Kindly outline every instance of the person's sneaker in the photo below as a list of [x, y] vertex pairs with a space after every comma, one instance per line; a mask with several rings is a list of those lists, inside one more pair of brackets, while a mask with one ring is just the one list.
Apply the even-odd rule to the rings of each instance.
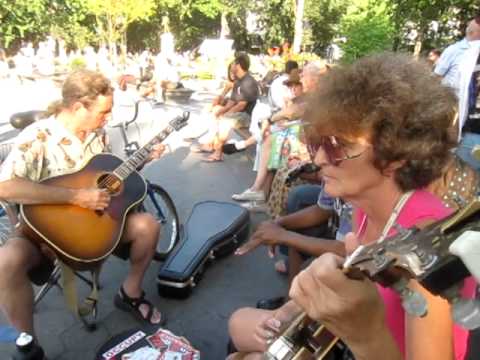
[[243, 207], [252, 212], [267, 213], [268, 213], [268, 207], [265, 201], [249, 201], [251, 202], [246, 202], [239, 204]]
[[265, 195], [263, 191], [257, 191], [249, 189], [246, 189], [245, 191], [239, 194], [234, 194], [232, 195], [232, 199], [236, 201], [264, 201], [265, 199]]

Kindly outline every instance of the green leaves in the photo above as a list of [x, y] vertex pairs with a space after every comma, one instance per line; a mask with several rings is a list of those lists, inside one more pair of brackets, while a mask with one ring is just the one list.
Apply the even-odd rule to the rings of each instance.
[[[388, 0], [387, 2], [393, 23], [395, 27], [396, 49], [411, 49], [412, 44], [404, 34], [412, 30], [417, 31], [426, 48], [430, 49], [436, 47], [443, 48], [460, 38], [464, 36], [465, 25], [467, 21], [475, 16], [480, 10], [480, 3], [477, 1], [465, 0]], [[438, 30], [435, 31], [432, 27], [433, 22], [438, 25]]]
[[0, 39], [3, 38], [4, 46], [7, 47], [17, 38], [24, 38], [30, 34], [39, 34], [45, 31], [48, 27], [48, 23], [45, 14], [47, 9], [48, 1], [46, 0], [20, 0], [16, 1], [8, 0], [0, 0]]
[[347, 12], [343, 17], [341, 23], [341, 34], [346, 38], [346, 42], [341, 45], [344, 55], [342, 60], [345, 62], [351, 62], [361, 57], [374, 52], [379, 52], [392, 49], [393, 41], [393, 25], [387, 9], [386, 3], [381, 1], [358, 0], [348, 5]]
[[[222, 12], [227, 17], [233, 38], [239, 48], [248, 48], [252, 39], [246, 28], [248, 12], [254, 12], [261, 29], [255, 36], [262, 39], [265, 47], [280, 44], [285, 40], [293, 41], [295, 12], [297, 0], [264, 0], [260, 1], [242, 0], [0, 0], [0, 42], [0, 46], [8, 47], [23, 40], [36, 42], [51, 34], [64, 39], [70, 47], [81, 48], [88, 44], [123, 41], [125, 33], [128, 29], [129, 46], [138, 50], [148, 46], [158, 48], [159, 34], [162, 30], [161, 20], [164, 15], [169, 17], [171, 29], [176, 39], [176, 46], [181, 49], [192, 49], [205, 38], [218, 36], [220, 29], [220, 20]], [[407, 35], [413, 30], [417, 32], [425, 48], [437, 47], [442, 48], [463, 36], [467, 20], [480, 11], [480, 2], [471, 0], [305, 0], [304, 22], [304, 45], [320, 54], [335, 38], [346, 37], [347, 41], [343, 46], [347, 62], [370, 52], [391, 48], [412, 51], [414, 43]], [[438, 29], [432, 29], [433, 20], [438, 24]]]

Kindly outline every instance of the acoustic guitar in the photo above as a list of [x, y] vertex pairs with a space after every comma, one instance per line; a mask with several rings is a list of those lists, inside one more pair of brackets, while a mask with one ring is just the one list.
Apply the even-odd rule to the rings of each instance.
[[[413, 278], [433, 294], [443, 297], [450, 302], [454, 321], [468, 329], [479, 327], [479, 310], [473, 299], [469, 301], [460, 298], [460, 287], [466, 277], [473, 275], [478, 281], [480, 277], [480, 199], [476, 198], [465, 207], [446, 218], [421, 229], [414, 227], [409, 229], [397, 228], [398, 234], [383, 241], [361, 246], [347, 258], [343, 266], [344, 274], [353, 279], [360, 279], [366, 277], [385, 286], [391, 287], [401, 296], [404, 309], [412, 316], [425, 316], [428, 311], [426, 302], [421, 295], [408, 288], [408, 280]], [[308, 318], [306, 314], [302, 313], [290, 323], [270, 346], [264, 355], [264, 359], [279, 360], [325, 360], [336, 346], [344, 347], [340, 340], [323, 325]]]
[[88, 270], [93, 268], [103, 261], [114, 251], [120, 240], [125, 224], [126, 215], [130, 209], [143, 201], [147, 191], [147, 186], [144, 178], [136, 170], [147, 161], [154, 145], [160, 143], [171, 133], [182, 128], [187, 124], [189, 113], [185, 112], [182, 116], [177, 117], [171, 121], [167, 127], [125, 161], [114, 155], [106, 153], [96, 155], [79, 171], [71, 174], [53, 177], [40, 181], [45, 185], [75, 189], [99, 188], [107, 190], [111, 197], [109, 206], [102, 211], [96, 211], [69, 204], [21, 204], [20, 209], [20, 228], [27, 237], [40, 244], [45, 244], [56, 253], [61, 260], [75, 270]]

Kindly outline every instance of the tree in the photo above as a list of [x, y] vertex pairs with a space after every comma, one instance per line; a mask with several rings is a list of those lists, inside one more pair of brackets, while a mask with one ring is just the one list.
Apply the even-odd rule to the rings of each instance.
[[303, 24], [304, 16], [305, 0], [297, 0], [295, 10], [295, 19], [294, 34], [293, 49], [293, 53], [300, 53], [303, 37]]
[[293, 0], [286, 1], [280, 0], [265, 0], [261, 2], [257, 2], [253, 10], [259, 15], [259, 25], [264, 31], [263, 38], [267, 46], [280, 45], [285, 40], [291, 40], [294, 32], [294, 23], [295, 1]]
[[170, 21], [170, 29], [175, 38], [175, 44], [178, 49], [183, 50], [191, 49], [197, 46], [204, 38], [216, 36], [220, 28], [221, 21], [220, 19], [223, 6], [219, 0], [190, 0], [186, 2], [178, 0], [156, 0], [155, 8], [152, 16], [146, 20], [137, 21], [131, 24], [128, 29], [128, 33], [129, 47], [133, 49], [138, 50], [145, 48], [158, 49], [159, 45], [159, 37], [161, 29], [161, 19], [166, 15]]
[[84, 1], [82, 0], [55, 0], [50, 2], [50, 6], [53, 10], [50, 19], [50, 34], [58, 39], [63, 39], [70, 48], [82, 48], [95, 41], [95, 18], [89, 11]]
[[[394, 35], [395, 33], [394, 45], [395, 49], [400, 49], [405, 48], [409, 49], [413, 46], [414, 55], [418, 56], [426, 44], [428, 48], [437, 47], [443, 47], [448, 44], [463, 36], [466, 23], [471, 18], [480, 11], [480, 3], [469, 0], [388, 0], [392, 20], [394, 24]], [[412, 41], [410, 35], [416, 35]]]
[[37, 36], [45, 33], [48, 29], [47, 15], [48, 5], [48, 0], [19, 0], [15, 1], [7, 0], [0, 0], [0, 32], [1, 36], [0, 40], [3, 42], [3, 46], [7, 48], [16, 40], [20, 39], [31, 40], [35, 40]]
[[[304, 34], [301, 42], [301, 46], [309, 45], [309, 49], [319, 53], [323, 51], [331, 42], [333, 37], [338, 34], [340, 21], [343, 15], [346, 11], [348, 0], [305, 0], [303, 20], [302, 22]], [[267, 45], [279, 44], [284, 40], [289, 40], [294, 39], [295, 29], [295, 16], [297, 4], [295, 0], [265, 0], [258, 3], [254, 10], [260, 15], [260, 24], [264, 31], [264, 39]]]
[[392, 35], [393, 31], [393, 26], [387, 10], [386, 4], [380, 1], [362, 0], [357, 0], [348, 7], [347, 14], [342, 18], [341, 27], [341, 33], [346, 38], [346, 42], [341, 46], [344, 53], [343, 61], [347, 62], [351, 62], [370, 53], [383, 51], [392, 49], [393, 43]]
[[111, 55], [117, 55], [116, 43], [120, 42], [125, 46], [122, 48], [126, 49], [126, 32], [129, 24], [135, 21], [149, 18], [152, 15], [155, 8], [155, 0], [86, 0], [86, 4], [89, 11], [96, 16], [97, 24], [97, 32], [100, 37], [100, 39], [108, 43], [109, 49]]
[[347, 6], [351, 1], [345, 0], [307, 0], [305, 10], [305, 16], [308, 28], [312, 35], [311, 41], [312, 43], [312, 50], [318, 53], [323, 53], [334, 37], [339, 36], [341, 19], [346, 14]]
[[20, 41], [28, 41], [37, 42], [44, 39], [49, 35], [66, 40], [67, 44], [73, 47], [84, 45], [93, 39], [94, 23], [92, 17], [89, 16], [83, 0], [19, 0], [14, 2], [10, 0], [0, 0], [0, 32], [3, 45], [7, 48], [13, 44], [19, 45]]

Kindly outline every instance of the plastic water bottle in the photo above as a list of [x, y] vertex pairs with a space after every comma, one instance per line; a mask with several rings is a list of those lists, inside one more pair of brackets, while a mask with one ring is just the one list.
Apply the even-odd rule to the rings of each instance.
[[32, 336], [26, 333], [21, 333], [16, 341], [16, 353], [12, 356], [11, 360], [43, 360], [45, 359], [43, 350], [40, 346], [36, 344]]

